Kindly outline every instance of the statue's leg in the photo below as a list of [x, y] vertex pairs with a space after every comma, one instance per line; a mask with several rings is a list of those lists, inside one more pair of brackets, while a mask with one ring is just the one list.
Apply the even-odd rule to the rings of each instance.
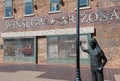
[[99, 71], [95, 74], [97, 74], [97, 78], [98, 80], [96, 81], [104, 81], [104, 79], [103, 70]]
[[96, 71], [92, 69], [91, 71], [92, 75], [92, 81], [97, 81], [97, 78]]

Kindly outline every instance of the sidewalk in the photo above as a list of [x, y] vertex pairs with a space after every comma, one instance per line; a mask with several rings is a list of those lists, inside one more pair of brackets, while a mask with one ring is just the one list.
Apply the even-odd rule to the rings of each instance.
[[[47, 65], [30, 64], [0, 64], [0, 81], [74, 81], [75, 79], [75, 74], [76, 76], [75, 71], [76, 73], [75, 65]], [[120, 81], [120, 67], [119, 69], [111, 68], [105, 68], [104, 71], [105, 81]], [[81, 66], [81, 77], [82, 81], [91, 81], [91, 78], [90, 67], [86, 66]]]

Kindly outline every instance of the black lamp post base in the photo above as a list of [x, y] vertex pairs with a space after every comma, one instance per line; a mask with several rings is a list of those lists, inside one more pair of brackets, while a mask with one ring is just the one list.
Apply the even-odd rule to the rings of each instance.
[[77, 79], [74, 81], [83, 81], [79, 78], [75, 78]]
[[80, 69], [77, 68], [76, 71], [76, 77], [75, 81], [82, 81], [80, 77]]

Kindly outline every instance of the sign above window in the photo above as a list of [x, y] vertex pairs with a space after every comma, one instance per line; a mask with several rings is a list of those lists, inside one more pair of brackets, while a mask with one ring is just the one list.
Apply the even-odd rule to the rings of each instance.
[[[76, 17], [75, 13], [67, 14], [60, 13], [58, 14], [53, 14], [41, 17], [33, 17], [21, 19], [15, 20], [7, 20], [2, 22], [3, 24], [1, 26], [1, 30], [2, 28], [5, 32], [6, 31], [10, 29], [12, 30], [13, 29], [17, 29], [15, 28], [21, 29], [21, 28], [23, 29], [30, 28], [28, 29], [32, 28], [49, 27], [62, 27], [60, 26], [68, 27], [64, 25], [68, 25], [68, 23], [70, 27], [70, 25], [74, 26], [76, 22]], [[109, 9], [101, 11], [102, 10], [95, 11], [94, 9], [94, 12], [81, 13], [80, 16], [80, 21], [81, 19], [80, 23], [82, 24], [91, 23], [104, 22], [108, 23], [107, 22], [119, 21], [120, 17], [119, 10], [119, 8], [114, 9], [109, 8]]]

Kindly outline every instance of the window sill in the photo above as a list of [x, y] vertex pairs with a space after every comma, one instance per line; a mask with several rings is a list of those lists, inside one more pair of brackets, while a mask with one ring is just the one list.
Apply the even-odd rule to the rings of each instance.
[[[83, 10], [86, 9], [90, 9], [92, 7], [89, 6], [85, 6], [87, 7], [80, 7], [79, 9]], [[76, 7], [75, 10], [77, 10]]]
[[13, 19], [15, 17], [12, 16], [10, 17], [4, 17], [4, 19]]
[[50, 11], [49, 14], [59, 13], [63, 12], [60, 10], [58, 11]]
[[24, 15], [24, 17], [36, 16], [33, 14], [27, 14], [29, 15]]

